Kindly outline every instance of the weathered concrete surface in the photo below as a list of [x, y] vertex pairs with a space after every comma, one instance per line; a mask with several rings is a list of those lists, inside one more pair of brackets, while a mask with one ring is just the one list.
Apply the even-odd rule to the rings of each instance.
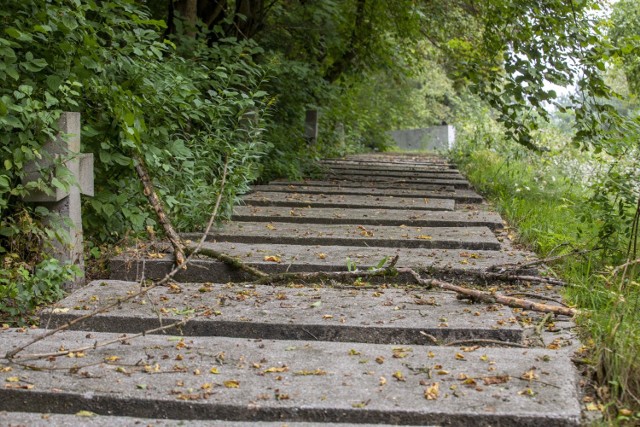
[[335, 168], [327, 170], [327, 175], [339, 177], [342, 176], [358, 176], [369, 177], [372, 173], [378, 176], [391, 178], [408, 178], [431, 179], [447, 179], [462, 180], [465, 178], [456, 171], [450, 171], [446, 170], [438, 171], [389, 171], [382, 169], [376, 171], [356, 169], [347, 169]]
[[404, 129], [389, 131], [388, 134], [394, 139], [396, 146], [403, 150], [411, 151], [422, 150], [435, 150], [444, 151], [452, 149], [455, 145], [455, 128], [450, 125], [442, 125], [440, 126], [433, 126], [425, 128]]
[[453, 193], [457, 190], [454, 185], [436, 184], [417, 184], [409, 181], [397, 182], [372, 182], [360, 181], [332, 180], [306, 180], [297, 182], [293, 182], [286, 180], [275, 180], [269, 183], [270, 186], [278, 186], [287, 187], [292, 185], [310, 187], [316, 186], [325, 187], [329, 187], [333, 186], [343, 188], [363, 188], [408, 190], [419, 191], [445, 191]]
[[[8, 412], [0, 411], [0, 424], [4, 427], [49, 427], [53, 426], [64, 427], [76, 427], [80, 426], [87, 427], [129, 427], [134, 426], [155, 427], [178, 426], [201, 427], [293, 427], [362, 427], [366, 424], [321, 423], [291, 422], [228, 421], [212, 420], [196, 421], [198, 420], [183, 421], [166, 419], [108, 416], [94, 414], [90, 416], [86, 414], [49, 414], [18, 412]], [[374, 424], [378, 427], [391, 427], [391, 425]]]
[[[329, 180], [336, 181], [337, 184], [344, 185], [343, 182], [357, 182], [364, 186], [375, 185], [373, 186], [388, 185], [393, 186], [397, 184], [424, 185], [437, 185], [452, 186], [456, 188], [469, 188], [469, 183], [464, 179], [438, 178], [427, 178], [395, 177], [371, 175], [349, 175], [345, 174], [338, 177], [327, 176], [324, 180]], [[277, 180], [273, 182], [288, 182], [285, 180]]]
[[459, 173], [456, 169], [455, 165], [451, 165], [446, 163], [441, 163], [429, 165], [421, 165], [410, 163], [382, 163], [360, 162], [338, 161], [325, 161], [320, 162], [321, 165], [332, 169], [338, 169], [345, 170], [353, 169], [375, 171], [379, 170], [398, 171], [423, 171], [427, 172], [440, 171], [444, 173]]
[[243, 202], [248, 205], [258, 206], [327, 207], [356, 208], [372, 208], [430, 210], [443, 210], [452, 211], [455, 207], [455, 200], [451, 199], [417, 198], [365, 195], [352, 195], [336, 194], [332, 195], [279, 192], [255, 192], [242, 197]]
[[276, 206], [236, 206], [231, 220], [238, 221], [284, 222], [299, 223], [382, 225], [395, 226], [406, 225], [420, 227], [452, 227], [485, 226], [492, 229], [503, 228], [502, 218], [496, 213], [481, 210], [444, 212], [440, 211], [374, 209], [351, 209], [347, 210], [336, 208], [296, 208]]
[[[273, 223], [231, 222], [217, 229], [211, 230], [207, 237], [207, 241], [220, 241], [244, 243], [270, 243], [298, 245], [339, 245], [352, 246], [451, 249], [489, 250], [500, 250], [500, 244], [491, 230], [486, 227], [423, 227], [401, 226], [368, 226], [344, 224], [313, 224]], [[198, 233], [184, 233], [184, 237], [191, 240], [199, 240]]]
[[305, 194], [344, 195], [369, 195], [380, 197], [421, 198], [452, 199], [461, 203], [478, 203], [482, 202], [483, 198], [473, 190], [459, 189], [453, 192], [446, 190], [434, 190], [428, 191], [404, 189], [353, 187], [327, 186], [302, 186], [294, 184], [284, 185], [278, 184], [276, 185], [257, 185], [252, 187], [253, 191], [262, 193], [269, 192], [281, 192]]
[[428, 177], [434, 175], [441, 175], [463, 177], [458, 170], [445, 165], [427, 166], [397, 165], [398, 166], [389, 165], [367, 164], [352, 164], [334, 163], [332, 164], [322, 164], [323, 168], [328, 172], [345, 173], [354, 172], [358, 174], [374, 173], [389, 174], [393, 176], [398, 176], [395, 174], [402, 174], [399, 176], [412, 176], [411, 173], [416, 174], [416, 176], [426, 175]]
[[[123, 344], [116, 344], [68, 357], [46, 358], [28, 362], [41, 371], [0, 363], [0, 410], [70, 413], [86, 410], [96, 413], [148, 418], [327, 422], [460, 425], [471, 426], [577, 426], [581, 420], [571, 361], [552, 350], [458, 347], [399, 346], [353, 343], [331, 343], [312, 341], [281, 341], [148, 335]], [[42, 353], [74, 348], [123, 337], [119, 334], [67, 332], [29, 346], [29, 352]], [[5, 349], [12, 350], [43, 331], [37, 330], [5, 330], [0, 335]]]
[[[373, 289], [305, 288], [293, 286], [276, 287], [263, 285], [249, 286], [226, 284], [183, 284], [177, 286], [154, 288], [144, 296], [118, 306], [116, 310], [98, 315], [75, 325], [72, 329], [119, 333], [137, 333], [181, 320], [184, 316], [192, 313], [201, 315], [178, 329], [181, 334], [191, 336], [223, 336], [237, 338], [307, 340], [385, 344], [435, 344], [428, 334], [445, 343], [459, 340], [484, 339], [512, 342], [522, 342], [522, 329], [509, 309], [494, 305], [480, 306], [456, 299], [454, 294], [414, 288], [395, 289], [382, 285]], [[42, 313], [41, 322], [51, 328], [55, 328], [90, 311], [109, 305], [140, 289], [139, 283], [118, 281], [95, 281], [57, 304], [56, 308]]]
[[[450, 280], [461, 280], [485, 282], [469, 272], [483, 271], [492, 266], [523, 262], [529, 259], [526, 253], [513, 250], [490, 251], [369, 247], [298, 245], [216, 242], [203, 245], [239, 258], [246, 264], [268, 273], [327, 271], [347, 271], [347, 259], [351, 260], [361, 269], [374, 267], [385, 257], [399, 256], [398, 267], [411, 267], [435, 277]], [[153, 252], [153, 257], [147, 257], [146, 253], [134, 254], [113, 258], [110, 263], [111, 278], [121, 280], [160, 279], [173, 268], [173, 260], [171, 255]], [[221, 262], [208, 259], [197, 259], [189, 269], [180, 271], [174, 278], [179, 281], [192, 282], [211, 282], [250, 281], [252, 278]], [[396, 283], [411, 282], [411, 277], [400, 275], [392, 278], [385, 278], [385, 281]]]
[[382, 153], [374, 154], [367, 154], [349, 155], [342, 158], [326, 159], [325, 162], [354, 163], [360, 163], [391, 164], [396, 164], [427, 165], [452, 165], [451, 163], [441, 156], [433, 155], [424, 155], [416, 153], [394, 153], [386, 154]]

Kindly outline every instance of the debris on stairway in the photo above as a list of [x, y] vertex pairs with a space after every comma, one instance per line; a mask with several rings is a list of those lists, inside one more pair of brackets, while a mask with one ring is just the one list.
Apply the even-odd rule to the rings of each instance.
[[[99, 426], [133, 422], [166, 426], [160, 419], [211, 425], [280, 425], [299, 426], [356, 424], [550, 426], [580, 426], [579, 382], [570, 357], [579, 346], [571, 320], [576, 311], [563, 305], [555, 290], [564, 283], [536, 272], [532, 254], [513, 247], [501, 234], [502, 221], [451, 164], [437, 156], [377, 154], [322, 161], [326, 178], [301, 182], [276, 181], [254, 189], [235, 210], [232, 222], [206, 232], [181, 235], [189, 256], [187, 269], [175, 269], [171, 245], [162, 242], [145, 251], [125, 253], [111, 261], [111, 280], [94, 281], [41, 314], [41, 329], [2, 329], [4, 359], [0, 359], [0, 412], [0, 424], [6, 419], [36, 425], [47, 419], [71, 424], [81, 416]], [[203, 242], [200, 254], [192, 255], [197, 241]]]

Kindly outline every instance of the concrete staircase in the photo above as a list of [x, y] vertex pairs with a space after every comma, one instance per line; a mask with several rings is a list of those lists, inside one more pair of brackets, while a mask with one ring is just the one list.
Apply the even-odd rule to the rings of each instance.
[[[247, 275], [218, 261], [200, 257], [173, 282], [85, 320], [22, 351], [22, 357], [87, 346], [86, 350], [63, 356], [44, 356], [11, 364], [0, 361], [0, 425], [223, 425], [227, 426], [404, 425], [569, 426], [581, 424], [578, 379], [570, 357], [579, 344], [572, 334], [573, 324], [567, 318], [552, 318], [495, 304], [474, 304], [451, 293], [422, 289], [402, 275], [349, 284], [292, 282], [281, 286], [247, 284]], [[385, 259], [399, 255], [398, 266], [411, 267], [427, 275], [509, 293], [560, 299], [550, 285], [490, 283], [476, 274], [492, 266], [527, 261], [532, 255], [512, 247], [500, 220], [453, 166], [437, 156], [360, 155], [324, 162], [326, 178], [301, 182], [278, 181], [255, 188], [234, 211], [233, 221], [208, 234], [206, 246], [237, 257], [249, 265], [269, 273], [284, 272], [341, 271], [374, 267]], [[42, 314], [42, 328], [54, 328], [141, 290], [143, 280], [162, 278], [172, 267], [171, 257], [158, 246], [130, 252], [111, 261], [112, 280], [94, 281]], [[44, 330], [1, 330], [3, 352], [27, 342]], [[175, 324], [179, 326], [131, 338], [135, 334]], [[201, 236], [195, 233], [183, 236], [194, 241]]]

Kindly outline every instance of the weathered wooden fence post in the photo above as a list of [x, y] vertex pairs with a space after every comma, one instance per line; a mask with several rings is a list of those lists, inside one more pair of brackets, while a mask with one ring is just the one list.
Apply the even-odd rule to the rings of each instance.
[[66, 238], [52, 242], [51, 255], [62, 263], [70, 263], [78, 267], [82, 273], [71, 283], [65, 285], [72, 287], [80, 284], [84, 277], [84, 262], [83, 239], [81, 209], [81, 194], [93, 196], [94, 192], [93, 160], [93, 154], [80, 154], [80, 148], [81, 130], [80, 113], [74, 112], [63, 112], [59, 120], [59, 133], [54, 140], [48, 142], [42, 147], [43, 159], [38, 161], [32, 161], [25, 165], [25, 183], [37, 180], [41, 175], [42, 170], [51, 169], [50, 178], [54, 177], [53, 167], [55, 159], [64, 158], [64, 165], [76, 180], [76, 185], [72, 185], [67, 191], [52, 185], [53, 194], [35, 191], [25, 197], [25, 201], [34, 203], [44, 207], [58, 216], [51, 225]]

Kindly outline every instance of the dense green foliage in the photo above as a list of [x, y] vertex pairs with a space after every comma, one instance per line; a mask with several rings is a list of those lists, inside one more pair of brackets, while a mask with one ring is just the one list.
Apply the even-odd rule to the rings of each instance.
[[[53, 265], [41, 251], [41, 242], [52, 238], [57, 232], [38, 224], [49, 215], [43, 207], [34, 212], [19, 199], [33, 188], [49, 191], [49, 185], [64, 187], [75, 184], [64, 168], [58, 168], [52, 180], [45, 169], [39, 182], [22, 184], [25, 162], [44, 160], [39, 148], [56, 133], [56, 123], [61, 111], [81, 111], [83, 126], [83, 152], [93, 152], [96, 158], [96, 196], [86, 201], [84, 220], [88, 233], [100, 240], [121, 238], [128, 232], [138, 233], [156, 228], [156, 221], [149, 209], [133, 170], [133, 156], [140, 155], [153, 172], [154, 182], [169, 212], [182, 228], [194, 228], [207, 217], [217, 191], [223, 163], [229, 161], [229, 185], [225, 187], [226, 211], [257, 174], [256, 160], [267, 150], [260, 137], [266, 92], [259, 90], [265, 74], [251, 59], [259, 50], [252, 42], [222, 42], [212, 47], [200, 42], [191, 43], [189, 59], [178, 55], [171, 43], [161, 40], [163, 22], [151, 20], [144, 10], [129, 0], [103, 2], [49, 1], [46, 8], [33, 2], [11, 1], [0, 13], [4, 31], [1, 43], [0, 135], [2, 139], [3, 169], [0, 175], [0, 250], [4, 255], [3, 281], [13, 285], [0, 287], [5, 306], [13, 304], [18, 312], [39, 301], [47, 301], [59, 294], [59, 282], [48, 278], [42, 292], [32, 292], [33, 284]], [[253, 113], [257, 120], [247, 120], [247, 113]]]

